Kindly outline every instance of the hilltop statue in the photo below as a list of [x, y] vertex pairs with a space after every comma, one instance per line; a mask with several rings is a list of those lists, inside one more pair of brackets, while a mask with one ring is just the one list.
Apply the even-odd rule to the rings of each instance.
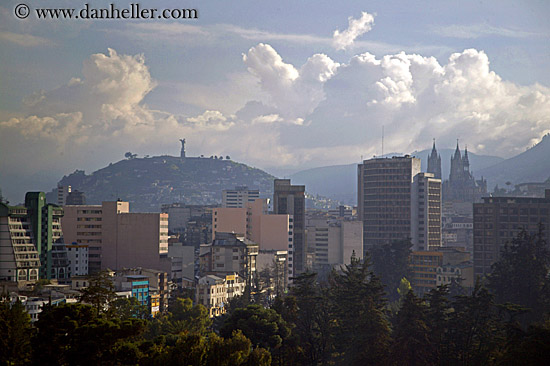
[[180, 156], [181, 158], [185, 158], [186, 157], [185, 152], [185, 139], [180, 139], [181, 145], [182, 145], [181, 148]]

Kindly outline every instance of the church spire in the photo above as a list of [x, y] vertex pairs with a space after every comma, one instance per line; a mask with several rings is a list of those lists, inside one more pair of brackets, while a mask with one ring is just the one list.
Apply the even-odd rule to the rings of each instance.
[[459, 139], [457, 139], [457, 143], [454, 155], [454, 159], [461, 159], [461, 155], [459, 147]]
[[442, 178], [441, 173], [441, 158], [437, 151], [435, 144], [435, 137], [433, 140], [433, 147], [431, 153], [428, 157], [428, 165], [427, 172], [429, 173], [433, 173], [435, 178], [441, 179]]
[[465, 150], [463, 160], [464, 169], [465, 171], [469, 171], [469, 160], [467, 148], [467, 144], [465, 147]]

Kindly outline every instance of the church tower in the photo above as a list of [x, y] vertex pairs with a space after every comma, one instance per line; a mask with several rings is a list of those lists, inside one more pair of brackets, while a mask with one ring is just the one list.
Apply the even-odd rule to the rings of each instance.
[[470, 167], [468, 155], [467, 147], [466, 145], [463, 159], [463, 163], [464, 171], [468, 173], [468, 175], [470, 171]]
[[185, 146], [185, 139], [180, 139], [181, 145], [180, 158], [182, 158], [182, 159], [186, 157]]
[[457, 144], [455, 152], [452, 158], [451, 159], [451, 164], [449, 180], [452, 182], [453, 181], [457, 181], [461, 179], [463, 177], [464, 173], [464, 166], [461, 154], [458, 143], [457, 139]]
[[434, 178], [441, 179], [442, 179], [441, 166], [441, 157], [437, 152], [435, 144], [435, 140], [434, 138], [433, 147], [431, 153], [428, 157], [428, 163], [427, 172], [430, 173], [434, 174]]

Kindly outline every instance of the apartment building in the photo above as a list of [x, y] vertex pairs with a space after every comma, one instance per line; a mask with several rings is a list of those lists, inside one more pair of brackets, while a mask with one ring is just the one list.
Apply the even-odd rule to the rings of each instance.
[[474, 235], [474, 270], [475, 276], [484, 276], [490, 273], [492, 264], [500, 258], [501, 249], [515, 237], [521, 230], [525, 230], [532, 234], [537, 233], [541, 224], [543, 228], [543, 234], [546, 242], [550, 244], [550, 189], [546, 189], [544, 198], [526, 197], [483, 197], [483, 203], [474, 203], [474, 221], [473, 225]]

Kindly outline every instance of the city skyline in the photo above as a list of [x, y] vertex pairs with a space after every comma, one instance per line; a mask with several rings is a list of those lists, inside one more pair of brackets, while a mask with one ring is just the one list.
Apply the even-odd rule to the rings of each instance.
[[[13, 12], [18, 1], [10, 1], [1, 7], [0, 46], [3, 50], [0, 60], [0, 186], [8, 199], [19, 200], [19, 191], [52, 188], [60, 177], [80, 168], [90, 172], [121, 159], [126, 151], [141, 155], [179, 155], [178, 138], [187, 138], [187, 155], [224, 155], [270, 172], [356, 162], [363, 156], [380, 155], [383, 128], [385, 151], [409, 152], [430, 147], [435, 136], [439, 148], [452, 147], [458, 138], [474, 153], [507, 157], [518, 154], [550, 132], [550, 78], [548, 67], [549, 5], [533, 1], [517, 4], [513, 2], [462, 2], [458, 5], [419, 2], [381, 1], [307, 5], [284, 2], [262, 5], [247, 1], [185, 4], [198, 9], [199, 19], [146, 21], [114, 20], [97, 21], [16, 19]], [[148, 2], [141, 4], [167, 8], [181, 6], [178, 1]], [[48, 6], [83, 6], [77, 2], [52, 1]], [[103, 7], [110, 2], [99, 1], [92, 6]], [[122, 8], [130, 1], [119, 1], [115, 3]]]

